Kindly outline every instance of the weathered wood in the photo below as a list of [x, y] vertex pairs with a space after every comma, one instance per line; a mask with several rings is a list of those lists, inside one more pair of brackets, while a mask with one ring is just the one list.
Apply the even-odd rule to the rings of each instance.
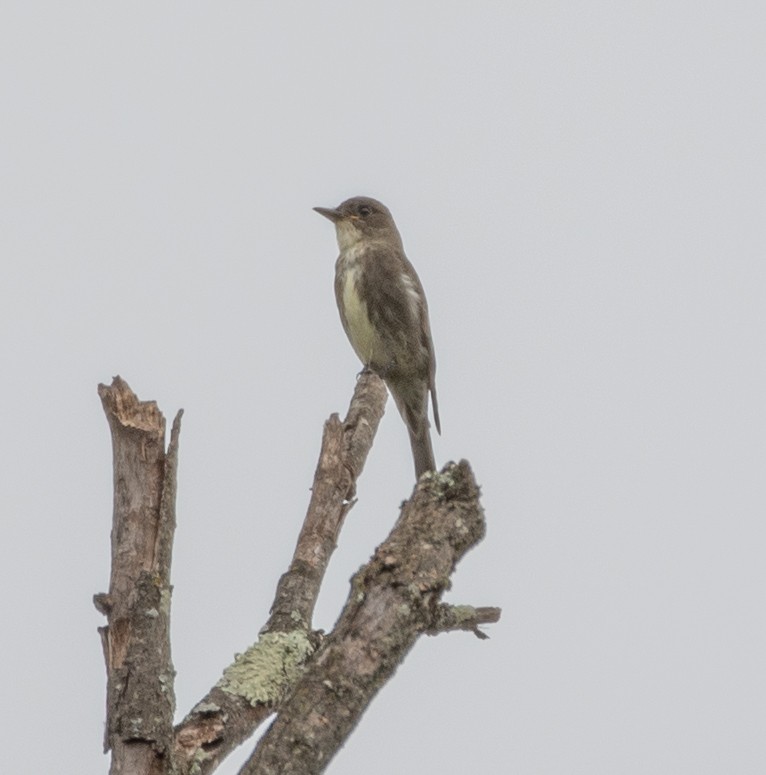
[[107, 625], [100, 629], [107, 671], [107, 718], [104, 749], [113, 751], [110, 772], [155, 775], [165, 772], [173, 741], [174, 679], [169, 637], [171, 588], [170, 575], [175, 518], [176, 474], [181, 411], [174, 422], [167, 454], [165, 450], [165, 420], [154, 402], [141, 402], [122, 379], [116, 376], [110, 386], [99, 385], [99, 393], [111, 430], [113, 454], [114, 496], [111, 544], [112, 562], [109, 593], [94, 596], [96, 607], [107, 616]]
[[439, 601], [460, 558], [484, 536], [485, 524], [477, 487], [468, 463], [448, 464], [442, 472], [423, 476], [412, 498], [404, 504], [400, 517], [388, 539], [379, 546], [370, 562], [353, 577], [349, 599], [333, 632], [328, 635], [307, 670], [278, 710], [278, 715], [240, 775], [315, 775], [324, 771], [331, 759], [355, 727], [368, 704], [401, 663], [419, 636], [433, 630], [442, 614]]
[[181, 411], [175, 419], [167, 452], [164, 447], [165, 421], [154, 402], [140, 402], [124, 381], [117, 377], [110, 386], [98, 386], [112, 435], [114, 467], [114, 502], [110, 591], [93, 599], [109, 623], [100, 629], [107, 668], [107, 723], [104, 747], [112, 752], [111, 775], [208, 775], [272, 713], [279, 714], [242, 773], [321, 773], [357, 723], [365, 709], [420, 635], [464, 629], [483, 637], [478, 625], [498, 620], [500, 609], [445, 605], [439, 601], [457, 562], [485, 533], [478, 488], [467, 463], [453, 464], [422, 477], [388, 539], [353, 579], [351, 595], [333, 632], [324, 638], [311, 627], [318, 592], [347, 513], [355, 502], [356, 482], [370, 450], [385, 404], [386, 388], [377, 376], [367, 371], [360, 377], [344, 422], [334, 415], [326, 422], [308, 510], [290, 566], [278, 583], [269, 619], [256, 641], [223, 671], [223, 676], [173, 730], [174, 676], [170, 648], [170, 571], [175, 523], [176, 474]]
[[310, 502], [290, 566], [278, 583], [270, 617], [256, 642], [226, 668], [220, 681], [196, 705], [176, 729], [175, 750], [180, 772], [207, 775], [235, 748], [247, 739], [264, 720], [276, 710], [318, 645], [319, 639], [311, 630], [314, 607], [324, 575], [346, 515], [353, 505], [357, 479], [362, 471], [385, 407], [387, 395], [385, 384], [375, 375], [366, 371], [359, 378], [344, 422], [333, 414], [325, 424], [319, 458], [314, 477]]

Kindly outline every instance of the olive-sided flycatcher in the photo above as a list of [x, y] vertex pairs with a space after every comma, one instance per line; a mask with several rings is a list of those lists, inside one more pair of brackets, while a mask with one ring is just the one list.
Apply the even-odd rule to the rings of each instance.
[[377, 373], [385, 382], [409, 431], [416, 476], [436, 469], [430, 437], [428, 414], [428, 395], [430, 391], [435, 425], [440, 433], [440, 425], [435, 385], [435, 360], [425, 295], [417, 273], [405, 255], [401, 238], [390, 212], [382, 203], [368, 197], [356, 197], [347, 200], [334, 209], [317, 207], [313, 209], [334, 222], [340, 253], [335, 266], [335, 293], [342, 324], [353, 348], [365, 367]]

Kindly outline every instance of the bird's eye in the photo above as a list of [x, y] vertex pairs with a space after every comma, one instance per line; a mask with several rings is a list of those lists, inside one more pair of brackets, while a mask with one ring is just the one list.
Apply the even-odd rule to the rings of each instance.
[[359, 208], [359, 214], [365, 217], [368, 216], [372, 213], [372, 208], [366, 205], [364, 205]]

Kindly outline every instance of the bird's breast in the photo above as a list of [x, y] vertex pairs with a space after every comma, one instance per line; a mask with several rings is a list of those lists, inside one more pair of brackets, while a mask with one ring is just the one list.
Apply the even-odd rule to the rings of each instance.
[[338, 299], [346, 332], [352, 346], [358, 356], [366, 367], [375, 361], [376, 352], [379, 348], [379, 337], [370, 320], [367, 304], [360, 294], [361, 281], [361, 270], [359, 262], [346, 262], [345, 267], [341, 269]]

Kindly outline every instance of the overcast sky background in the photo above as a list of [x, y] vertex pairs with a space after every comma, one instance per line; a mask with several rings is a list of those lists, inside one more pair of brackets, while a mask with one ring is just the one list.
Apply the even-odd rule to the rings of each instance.
[[[112, 493], [110, 437], [95, 386], [121, 374], [142, 399], [156, 399], [168, 420], [183, 406], [172, 640], [180, 718], [258, 634], [304, 516], [324, 419], [346, 409], [359, 365], [340, 327], [332, 290], [336, 245], [332, 226], [310, 209], [362, 193], [390, 206], [429, 297], [444, 435], [434, 440], [438, 462], [468, 458], [483, 489], [488, 537], [458, 568], [450, 601], [503, 607], [503, 618], [484, 643], [464, 632], [421, 640], [330, 767], [333, 775], [454, 774], [480, 769], [526, 775], [753, 774], [766, 772], [766, 531], [764, 527], [766, 452], [766, 227], [766, 13], [757, 2], [538, 2], [32, 3], [7, 0], [0, 10], [0, 202], [2, 417], [0, 504], [4, 530], [0, 551], [4, 765], [6, 772], [103, 773], [104, 668], [91, 596], [108, 588]], [[314, 625], [330, 630], [348, 591], [348, 579], [386, 536], [413, 484], [407, 432], [389, 404], [323, 590]], [[253, 746], [247, 745], [218, 771], [232, 775]]]

